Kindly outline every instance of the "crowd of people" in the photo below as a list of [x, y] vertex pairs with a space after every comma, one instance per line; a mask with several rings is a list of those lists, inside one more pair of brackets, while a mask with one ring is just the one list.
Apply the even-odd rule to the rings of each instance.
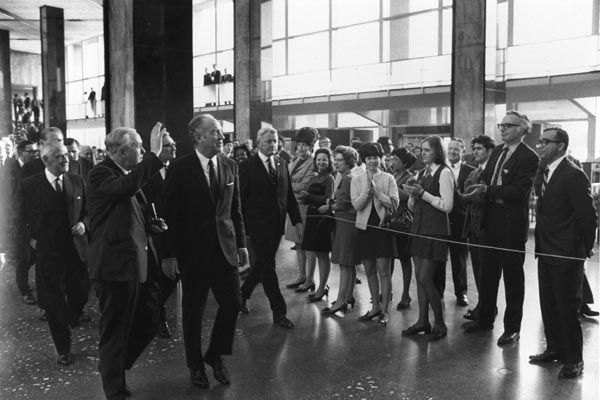
[[[497, 296], [500, 277], [504, 275], [506, 303], [500, 347], [519, 341], [525, 288], [523, 264], [529, 227], [529, 199], [532, 194], [537, 197], [535, 239], [541, 308], [547, 349], [530, 357], [531, 364], [561, 361], [560, 378], [574, 378], [583, 372], [581, 318], [599, 315], [587, 306], [594, 300], [583, 269], [585, 259], [592, 255], [598, 219], [586, 174], [568, 157], [569, 135], [562, 128], [546, 128], [534, 150], [522, 141], [532, 128], [528, 116], [509, 110], [498, 126], [502, 143], [496, 144], [490, 136], [478, 135], [471, 140], [469, 162], [464, 161], [468, 143], [455, 137], [446, 144], [439, 136], [430, 136], [418, 144], [395, 148], [389, 136], [367, 144], [354, 137], [350, 146], [331, 147], [331, 140], [309, 126], [297, 130], [293, 152], [272, 126], [259, 129], [255, 143], [225, 139], [220, 123], [209, 114], [198, 115], [187, 124], [195, 151], [176, 158], [176, 143], [160, 122], [151, 130], [149, 149], [145, 152], [140, 135], [132, 128], [116, 128], [105, 137], [106, 152], [83, 146], [54, 127], [43, 130], [40, 141], [20, 140], [12, 157], [8, 140], [0, 148], [3, 205], [0, 223], [4, 230], [3, 243], [15, 260], [16, 282], [25, 303], [42, 308], [62, 366], [72, 364], [71, 329], [90, 320], [84, 310], [91, 287], [97, 297], [100, 316], [99, 369], [107, 399], [122, 399], [131, 394], [124, 376], [153, 337], [170, 338], [165, 306], [179, 279], [182, 284], [182, 311], [185, 354], [192, 383], [202, 388], [210, 387], [204, 364], [211, 365], [216, 380], [227, 385], [231, 379], [221, 356], [231, 354], [237, 317], [251, 312], [249, 301], [257, 284], [261, 283], [272, 311], [273, 324], [284, 329], [294, 329], [278, 280], [276, 257], [283, 236], [294, 245], [298, 275], [284, 287], [307, 295], [308, 302], [317, 304], [330, 296], [329, 277], [333, 265], [340, 267], [336, 300], [320, 309], [323, 317], [342, 316], [355, 307], [356, 266], [364, 266], [372, 306], [357, 320], [387, 325], [392, 307], [394, 260], [398, 258], [402, 276], [401, 296], [395, 308], [400, 312], [411, 307], [410, 287], [414, 270], [418, 308], [418, 320], [401, 331], [403, 337], [424, 334], [431, 340], [442, 340], [447, 334], [443, 308], [446, 262], [450, 260], [457, 307], [468, 307], [467, 258], [470, 253], [478, 303], [464, 313], [466, 333], [492, 329], [498, 312]], [[210, 289], [219, 305], [209, 345], [202, 350], [203, 313]], [[29, 269], [35, 264], [37, 298], [28, 281]]]

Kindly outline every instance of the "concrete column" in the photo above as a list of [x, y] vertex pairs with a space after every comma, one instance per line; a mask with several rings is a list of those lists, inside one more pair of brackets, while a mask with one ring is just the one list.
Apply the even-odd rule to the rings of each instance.
[[[235, 74], [234, 97], [234, 120], [236, 137], [242, 141], [248, 138], [255, 138], [257, 132], [260, 128], [262, 122], [272, 123], [272, 104], [269, 91], [270, 85], [270, 77], [264, 77], [265, 81], [261, 81], [261, 23], [271, 23], [271, 21], [261, 21], [261, 2], [254, 0], [235, 0], [234, 5], [234, 43], [235, 49], [234, 54]], [[263, 42], [271, 43], [271, 38], [263, 38]]]
[[11, 84], [10, 44], [10, 38], [9, 31], [5, 30], [0, 30], [0, 136], [5, 136], [12, 133], [12, 107]]
[[54, 126], [60, 128], [66, 136], [67, 125], [66, 120], [65, 75], [65, 58], [64, 51], [65, 47], [64, 34], [64, 18], [63, 9], [49, 6], [42, 6], [40, 9], [40, 30], [42, 62], [42, 81], [44, 97], [44, 127]]
[[156, 121], [162, 121], [178, 143], [178, 150], [180, 154], [190, 150], [191, 145], [186, 126], [193, 114], [192, 26], [192, 2], [178, 2], [174, 4], [168, 0], [104, 0], [105, 80], [107, 96], [106, 103], [106, 124], [107, 132], [119, 126], [126, 126], [135, 128], [141, 136], [145, 145], [149, 145], [149, 134]]
[[453, 0], [453, 37], [451, 107], [452, 135], [463, 139], [468, 143], [472, 137], [481, 134], [485, 131], [485, 11], [486, 0]]
[[588, 126], [587, 149], [587, 161], [594, 161], [595, 157], [596, 137], [596, 116], [590, 115], [588, 117]]

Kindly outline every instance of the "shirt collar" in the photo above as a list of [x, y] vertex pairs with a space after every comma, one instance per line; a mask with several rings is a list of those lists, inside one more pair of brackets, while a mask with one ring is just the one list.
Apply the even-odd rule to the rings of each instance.
[[18, 161], [20, 167], [22, 168], [25, 164], [21, 159], [17, 157], [17, 161]]
[[548, 165], [547, 167], [549, 171], [550, 176], [558, 166], [562, 160], [566, 158], [566, 154], [558, 158], [549, 164]]
[[115, 163], [118, 167], [124, 174], [124, 175], [128, 175], [130, 172], [130, 171], [125, 169], [117, 163], [115, 161]]
[[61, 176], [56, 176], [50, 172], [47, 168], [44, 169], [46, 178], [50, 184], [54, 186], [57, 177], [62, 184], [64, 174], [59, 175]]
[[204, 167], [208, 165], [209, 160], [212, 160], [214, 167], [216, 168], [217, 165], [218, 153], [216, 154], [211, 158], [210, 159], [205, 156], [202, 154], [196, 149], [196, 153], [200, 161], [203, 166]]
[[509, 148], [508, 149], [508, 151], [511, 153], [515, 151], [517, 147], [521, 144], [522, 140], [508, 146], [505, 144], [503, 145], [503, 149]]
[[485, 170], [486, 167], [489, 159], [487, 160], [483, 163], [480, 166], [481, 169], [484, 170]]
[[260, 158], [264, 165], [268, 159], [270, 161], [271, 159], [272, 158], [265, 155], [260, 151], [258, 151], [259, 158]]

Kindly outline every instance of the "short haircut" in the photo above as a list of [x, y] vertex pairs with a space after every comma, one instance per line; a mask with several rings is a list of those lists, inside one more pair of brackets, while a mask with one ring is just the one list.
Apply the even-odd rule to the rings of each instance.
[[451, 137], [450, 142], [456, 142], [460, 143], [463, 149], [465, 149], [465, 143], [463, 139], [461, 138], [460, 138], [454, 137], [456, 138], [452, 138]]
[[78, 146], [76, 147], [80, 147], [80, 143], [74, 138], [66, 138], [64, 141], [65, 146], [70, 146], [74, 144]]
[[556, 140], [560, 143], [566, 144], [565, 145], [565, 149], [568, 148], [569, 142], [569, 137], [568, 133], [564, 130], [560, 128], [556, 127], [551, 127], [544, 129], [543, 132], [551, 131], [555, 131], [556, 133]]
[[135, 129], [126, 127], [119, 127], [114, 129], [106, 136], [105, 141], [105, 146], [108, 153], [113, 154], [117, 154], [120, 149], [125, 146], [129, 146], [132, 141], [132, 136], [138, 132]]
[[61, 142], [53, 141], [52, 141], [45, 143], [42, 147], [40, 153], [42, 159], [43, 159], [58, 150], [60, 150], [64, 149], [65, 153], [67, 151], [66, 146]]
[[485, 135], [479, 135], [474, 138], [473, 138], [471, 142], [471, 146], [478, 144], [482, 145], [486, 150], [493, 150], [495, 147], [495, 143], [494, 139], [489, 136]]
[[334, 154], [341, 154], [344, 160], [349, 168], [354, 168], [359, 158], [358, 152], [352, 147], [348, 146], [340, 145], [335, 148]]
[[383, 147], [383, 145], [387, 145], [391, 144], [391, 140], [390, 137], [386, 136], [382, 136], [378, 138], [377, 143], [380, 143]]
[[45, 140], [48, 140], [48, 137], [51, 135], [57, 135], [59, 134], [64, 137], [62, 130], [56, 127], [48, 127], [44, 129], [43, 129], [41, 133], [41, 138]]
[[390, 155], [398, 157], [403, 164], [407, 169], [411, 167], [414, 163], [416, 161], [416, 157], [409, 151], [406, 148], [402, 147], [401, 148], [397, 148], [392, 151]]
[[526, 134], [530, 132], [531, 128], [531, 122], [528, 116], [519, 112], [515, 110], [510, 110], [506, 112], [506, 115], [513, 115], [518, 117], [520, 121], [522, 129], [523, 129]]
[[445, 161], [446, 157], [444, 148], [442, 140], [440, 136], [435, 135], [431, 135], [422, 141], [421, 147], [423, 143], [428, 143], [433, 153], [433, 157], [432, 162], [436, 164], [440, 164], [445, 165]]
[[326, 154], [328, 158], [329, 162], [328, 164], [327, 173], [331, 174], [333, 171], [333, 167], [331, 151], [325, 148], [320, 148], [315, 151], [313, 158], [313, 163], [314, 171], [318, 171], [318, 169], [316, 163], [316, 159], [319, 154]]
[[23, 140], [19, 142], [18, 142], [16, 147], [18, 154], [20, 154], [25, 150], [26, 146], [31, 145], [37, 145], [37, 143], [33, 141], [29, 140]]
[[246, 154], [249, 159], [251, 157], [251, 153], [249, 149], [248, 149], [246, 145], [239, 145], [234, 147], [232, 151], [233, 156], [235, 157], [235, 155], [239, 150], [243, 150]]
[[368, 142], [361, 145], [359, 151], [360, 158], [363, 163], [366, 162], [366, 158], [372, 156], [376, 156], [380, 158], [383, 157], [384, 153], [383, 149], [380, 143], [374, 142]]
[[268, 126], [266, 127], [264, 127], [258, 130], [256, 138], [257, 142], [259, 142], [265, 134], [269, 133], [278, 134], [277, 130], [275, 128]]
[[190, 132], [195, 131], [198, 127], [202, 128], [204, 126], [205, 122], [212, 119], [212, 120], [216, 120], [212, 115], [208, 114], [199, 114], [191, 119], [188, 124], [188, 128]]

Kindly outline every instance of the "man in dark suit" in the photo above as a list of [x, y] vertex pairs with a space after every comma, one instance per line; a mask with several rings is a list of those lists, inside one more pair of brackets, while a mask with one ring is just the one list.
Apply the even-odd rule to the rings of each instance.
[[69, 164], [67, 148], [61, 142], [48, 142], [42, 149], [42, 159], [45, 165], [45, 171], [21, 181], [17, 196], [20, 206], [21, 221], [25, 222], [31, 242], [31, 246], [36, 251], [36, 283], [39, 303], [46, 313], [51, 334], [59, 357], [57, 361], [62, 366], [71, 365], [71, 335], [69, 327], [77, 325], [88, 297], [89, 287], [88, 273], [85, 264], [87, 249], [87, 217], [85, 207], [85, 193], [83, 181], [79, 176], [67, 174]]
[[[63, 133], [59, 128], [55, 127], [49, 127], [42, 130], [41, 135], [40, 146], [48, 142], [56, 141], [61, 143], [64, 141], [64, 137]], [[23, 173], [24, 177], [28, 177], [44, 171], [45, 167], [41, 159], [33, 160], [29, 163], [24, 166]]]
[[[471, 144], [473, 159], [479, 166], [470, 173], [464, 184], [464, 190], [458, 193], [462, 201], [466, 206], [462, 237], [468, 240], [474, 278], [478, 294], [478, 298], [481, 298], [481, 283], [482, 255], [481, 248], [476, 245], [481, 245], [483, 236], [482, 223], [485, 210], [485, 199], [482, 197], [473, 197], [471, 193], [472, 186], [481, 183], [481, 174], [485, 169], [490, 156], [495, 146], [495, 142], [491, 137], [484, 135], [479, 135], [472, 140]], [[470, 320], [477, 320], [479, 317], [479, 303], [472, 309], [467, 311], [463, 318]]]
[[301, 236], [303, 228], [297, 203], [293, 193], [287, 165], [275, 156], [277, 150], [278, 134], [275, 129], [269, 127], [260, 129], [257, 134], [257, 143], [258, 153], [251, 157], [240, 166], [240, 178], [242, 206], [247, 235], [250, 241], [253, 258], [249, 275], [242, 286], [242, 299], [243, 303], [242, 312], [247, 313], [246, 302], [250, 297], [255, 286], [261, 282], [270, 303], [273, 314], [273, 323], [288, 330], [295, 326], [286, 316], [287, 311], [286, 304], [280, 291], [276, 268], [275, 257], [284, 229], [286, 212]]
[[83, 181], [87, 180], [89, 173], [93, 167], [93, 163], [89, 160], [83, 157], [80, 157], [80, 144], [76, 139], [72, 138], [68, 138], [63, 141], [69, 152], [69, 159], [70, 163], [69, 168], [69, 173], [81, 176], [85, 180]]
[[99, 367], [106, 399], [123, 399], [130, 394], [125, 381], [125, 370], [131, 369], [135, 361], [155, 335], [158, 327], [160, 298], [159, 289], [153, 277], [157, 268], [157, 259], [150, 232], [163, 230], [161, 221], [152, 220], [148, 205], [141, 189], [164, 166], [157, 156], [162, 151], [162, 137], [161, 124], [157, 123], [150, 134], [150, 152], [144, 154], [140, 135], [132, 128], [116, 128], [107, 135], [105, 141], [108, 157], [90, 171], [87, 190], [90, 224], [89, 271], [99, 302], [100, 320]]
[[[462, 234], [466, 210], [466, 206], [461, 200], [458, 193], [464, 191], [464, 185], [467, 178], [474, 168], [467, 164], [462, 162], [462, 158], [465, 146], [463, 140], [459, 138], [454, 138], [447, 144], [447, 152], [448, 164], [453, 174], [455, 181], [455, 192], [452, 211], [449, 215], [451, 233], [450, 240], [465, 243]], [[457, 301], [457, 305], [464, 307], [468, 306], [467, 291], [467, 248], [466, 244], [449, 243], [448, 245], [450, 256], [454, 288]], [[445, 287], [445, 262], [436, 269], [435, 282], [443, 297]]]
[[504, 317], [504, 331], [498, 340], [498, 345], [504, 345], [516, 342], [519, 338], [522, 318], [522, 309], [524, 298], [524, 272], [523, 268], [525, 245], [528, 236], [529, 218], [529, 199], [534, 177], [538, 169], [539, 159], [536, 153], [523, 142], [523, 138], [530, 130], [531, 124], [527, 116], [515, 111], [508, 111], [499, 126], [504, 145], [495, 148], [482, 175], [483, 184], [477, 185], [474, 191], [476, 195], [485, 195], [486, 209], [483, 222], [484, 228], [483, 245], [508, 249], [517, 251], [507, 251], [492, 249], [483, 249], [483, 267], [481, 281], [481, 291], [479, 320], [465, 323], [464, 327], [467, 332], [492, 329], [496, 314], [496, 303], [500, 276], [504, 274], [506, 306]]
[[597, 214], [593, 204], [590, 183], [584, 172], [566, 157], [569, 140], [567, 132], [559, 128], [547, 128], [541, 135], [538, 146], [541, 164], [535, 184], [535, 190], [537, 197], [535, 239], [538, 273], [540, 302], [546, 340], [546, 349], [544, 353], [530, 356], [530, 363], [538, 364], [558, 361], [564, 364], [558, 375], [562, 378], [575, 378], [583, 372], [582, 350], [583, 346], [582, 331], [578, 316], [582, 300], [582, 287], [584, 272], [584, 259], [592, 255], [594, 246]]
[[[170, 228], [166, 235], [165, 254], [163, 269], [166, 275], [174, 279], [180, 271], [183, 288], [183, 297], [182, 301], [184, 341], [187, 361], [193, 384], [207, 389], [209, 384], [205, 371], [205, 363], [212, 366], [215, 379], [224, 384], [230, 384], [229, 374], [221, 359], [222, 355], [231, 354], [236, 322], [241, 305], [238, 266], [246, 264], [248, 257], [243, 219], [241, 212], [237, 163], [224, 155], [221, 150], [224, 137], [219, 122], [209, 115], [205, 114], [194, 117], [187, 125], [194, 142], [195, 152], [173, 162], [166, 179], [164, 205], [166, 220]], [[209, 346], [203, 357], [201, 344], [202, 318], [209, 289], [211, 289], [219, 306]]]
[[[19, 214], [13, 211], [12, 216], [8, 221], [9, 229], [12, 234], [13, 240], [13, 246], [10, 246], [15, 250], [16, 269], [15, 273], [16, 283], [25, 303], [29, 305], [34, 305], [37, 303], [28, 282], [29, 271], [34, 262], [35, 256], [32, 248], [30, 247], [28, 234], [25, 228], [25, 222], [21, 220]], [[17, 210], [18, 206], [15, 196], [19, 184], [25, 176], [24, 171], [26, 165], [39, 159], [40, 157], [40, 152], [36, 143], [25, 139], [17, 144], [17, 158], [11, 158], [6, 162], [8, 204], [11, 210]]]
[[[142, 189], [148, 203], [153, 211], [160, 212], [163, 208], [163, 201], [166, 172], [171, 161], [175, 159], [176, 155], [176, 144], [172, 137], [165, 131], [162, 141], [163, 147], [161, 152], [158, 156], [165, 166], [156, 174], [151, 179]], [[171, 338], [171, 333], [166, 318], [166, 314], [165, 303], [177, 285], [177, 279], [172, 279], [164, 274], [160, 267], [157, 272], [156, 280], [160, 288], [161, 294], [160, 322], [157, 335], [162, 338]], [[152, 235], [159, 262], [164, 258], [164, 233], [156, 233]]]

